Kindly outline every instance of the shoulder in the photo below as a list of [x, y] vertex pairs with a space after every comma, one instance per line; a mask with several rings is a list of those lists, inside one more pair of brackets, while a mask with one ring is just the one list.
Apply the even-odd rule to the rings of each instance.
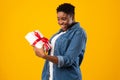
[[86, 37], [86, 31], [80, 26], [78, 26], [75, 30], [75, 34], [78, 35], [80, 35]]

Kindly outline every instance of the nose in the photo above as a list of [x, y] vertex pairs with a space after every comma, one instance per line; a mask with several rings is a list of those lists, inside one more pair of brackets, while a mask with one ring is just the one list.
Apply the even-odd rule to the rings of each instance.
[[62, 20], [58, 20], [58, 24], [61, 25], [63, 24], [63, 21]]

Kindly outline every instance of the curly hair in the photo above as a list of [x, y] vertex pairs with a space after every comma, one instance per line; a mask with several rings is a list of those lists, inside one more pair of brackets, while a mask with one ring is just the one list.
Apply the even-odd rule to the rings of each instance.
[[56, 10], [57, 10], [57, 14], [59, 12], [65, 12], [67, 14], [74, 15], [75, 14], [74, 9], [75, 8], [72, 4], [68, 3], [64, 3], [60, 5], [59, 5]]

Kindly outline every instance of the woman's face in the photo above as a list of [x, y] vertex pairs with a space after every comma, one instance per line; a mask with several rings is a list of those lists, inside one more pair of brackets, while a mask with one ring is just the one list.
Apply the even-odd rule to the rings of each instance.
[[70, 15], [63, 12], [58, 12], [57, 15], [58, 23], [63, 31], [65, 31], [69, 28], [67, 27], [73, 23], [73, 16]]

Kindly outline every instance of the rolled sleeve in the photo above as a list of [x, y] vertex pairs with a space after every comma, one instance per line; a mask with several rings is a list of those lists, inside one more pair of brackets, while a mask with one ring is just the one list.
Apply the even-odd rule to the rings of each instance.
[[57, 56], [58, 58], [58, 67], [62, 67], [64, 64], [64, 60], [62, 56]]

